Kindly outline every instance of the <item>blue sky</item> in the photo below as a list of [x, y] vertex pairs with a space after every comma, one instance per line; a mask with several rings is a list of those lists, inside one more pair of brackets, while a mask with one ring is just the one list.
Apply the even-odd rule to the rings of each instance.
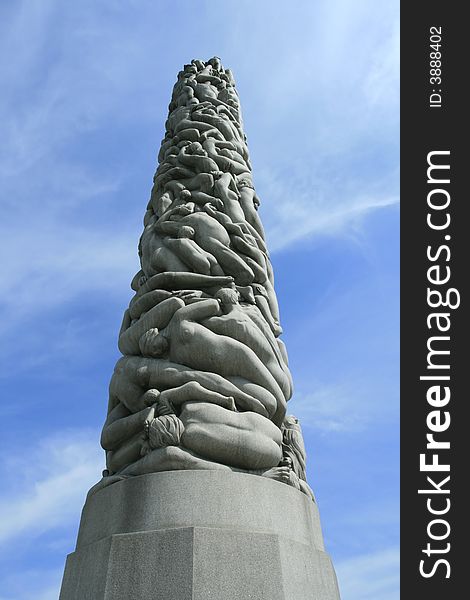
[[0, 600], [56, 600], [66, 554], [72, 551], [86, 490], [99, 478], [104, 459], [98, 441], [107, 406], [107, 386], [118, 354], [116, 339], [123, 311], [132, 295], [128, 284], [138, 268], [137, 249], [171, 92], [178, 70], [193, 58], [207, 59], [217, 54], [235, 74], [264, 222], [272, 255], [283, 326], [295, 385], [290, 411], [301, 418], [309, 457], [309, 479], [317, 495], [326, 543], [338, 573], [343, 600], [396, 600], [398, 596], [398, 70], [398, 1], [319, 0], [284, 3], [271, 1], [105, 0], [76, 2], [3, 0], [0, 5], [0, 136], [0, 181], [0, 300], [3, 317], [0, 322], [0, 435], [2, 492], [0, 498]]

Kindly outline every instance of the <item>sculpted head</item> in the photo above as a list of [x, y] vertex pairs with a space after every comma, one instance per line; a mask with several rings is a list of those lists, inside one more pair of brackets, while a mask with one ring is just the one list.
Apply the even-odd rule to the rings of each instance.
[[205, 66], [205, 62], [199, 59], [194, 59], [191, 61], [191, 65], [193, 65], [196, 70], [196, 73], [198, 70], [202, 70]]
[[191, 194], [190, 190], [186, 189], [180, 190], [179, 197], [182, 202], [187, 202], [191, 200]]
[[215, 70], [220, 70], [221, 68], [221, 61], [219, 57], [214, 56], [209, 60], [207, 64], [211, 65]]
[[239, 188], [244, 187], [248, 187], [252, 189], [253, 189], [253, 185], [250, 179], [246, 177], [242, 177], [237, 179], [237, 187]]
[[179, 229], [178, 234], [178, 238], [182, 238], [193, 239], [195, 234], [195, 230], [192, 227], [188, 226], [183, 226]]
[[237, 290], [232, 288], [222, 288], [216, 292], [215, 297], [220, 302], [223, 307], [228, 306], [232, 306], [238, 304], [239, 296]]
[[151, 449], [169, 446], [180, 446], [181, 437], [185, 429], [182, 421], [174, 414], [170, 414], [168, 415], [164, 415], [152, 420], [147, 427], [147, 432], [149, 443]]
[[151, 406], [155, 404], [159, 399], [160, 395], [160, 391], [156, 390], [158, 389], [151, 388], [145, 392], [141, 398], [142, 401], [145, 406]]
[[143, 334], [139, 340], [139, 348], [143, 356], [146, 357], [156, 358], [164, 356], [167, 352], [169, 344], [167, 338], [162, 334], [156, 328], [152, 328]]
[[192, 154], [201, 155], [205, 155], [206, 153], [204, 149], [200, 143], [198, 142], [192, 142], [188, 147], [188, 151]]
[[293, 415], [286, 415], [283, 422], [283, 427], [289, 429], [300, 429], [299, 419]]

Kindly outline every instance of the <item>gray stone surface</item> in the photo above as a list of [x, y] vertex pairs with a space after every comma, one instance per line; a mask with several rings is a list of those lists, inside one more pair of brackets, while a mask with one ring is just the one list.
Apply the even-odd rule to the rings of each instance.
[[141, 268], [130, 284], [135, 293], [123, 318], [118, 344], [123, 356], [117, 363], [110, 383], [108, 412], [101, 439], [107, 466], [102, 479], [88, 492], [75, 552], [68, 556], [60, 600], [339, 600], [336, 579], [330, 560], [325, 554], [315, 496], [306, 481], [306, 457], [300, 424], [295, 417], [286, 415], [286, 405], [292, 394], [292, 382], [280, 322], [271, 263], [257, 210], [260, 202], [254, 187], [234, 76], [215, 57], [206, 62], [194, 60], [180, 72], [174, 88], [156, 173], [139, 246]]
[[317, 506], [304, 495], [275, 481], [251, 475], [221, 471], [189, 471], [165, 472], [127, 479], [103, 489], [89, 497], [84, 507], [77, 542], [77, 548], [105, 538], [114, 533], [119, 533], [194, 526], [233, 528], [236, 522], [238, 528], [250, 531], [254, 529], [269, 531], [292, 538], [302, 543], [314, 544], [320, 550], [324, 550]]
[[180, 471], [145, 475], [121, 481], [92, 495], [84, 507], [76, 551], [68, 556], [60, 600], [210, 600], [339, 600], [335, 575], [329, 557], [324, 551], [317, 507], [307, 496], [292, 488], [268, 479], [245, 474], [208, 471]]
[[305, 451], [298, 422], [294, 437], [285, 411], [293, 390], [285, 346], [279, 338], [281, 331], [273, 272], [258, 211], [260, 201], [255, 191], [238, 96], [233, 76], [216, 57], [206, 62], [194, 60], [180, 72], [174, 88], [156, 173], [139, 246], [141, 268], [130, 284], [135, 293], [125, 313], [119, 337], [119, 348], [124, 357], [118, 361], [110, 386], [108, 414], [101, 440], [107, 454], [105, 478], [97, 489], [129, 476], [180, 469], [231, 470], [266, 476], [288, 484], [314, 498], [305, 480]]

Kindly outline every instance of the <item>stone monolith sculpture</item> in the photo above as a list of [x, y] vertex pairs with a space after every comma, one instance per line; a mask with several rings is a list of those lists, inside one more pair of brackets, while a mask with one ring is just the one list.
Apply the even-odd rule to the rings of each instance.
[[255, 192], [237, 92], [232, 74], [216, 57], [208, 61], [192, 60], [178, 75], [169, 107], [169, 114], [139, 248], [141, 269], [132, 280], [133, 297], [125, 313], [119, 336], [120, 357], [110, 383], [108, 412], [100, 440], [107, 456], [102, 480], [90, 490], [83, 510], [76, 551], [68, 556], [60, 600], [337, 600], [339, 596], [334, 571], [324, 548], [315, 498], [306, 481], [304, 445], [298, 419], [285, 413], [293, 389], [280, 323], [272, 269], [258, 212], [259, 198]]

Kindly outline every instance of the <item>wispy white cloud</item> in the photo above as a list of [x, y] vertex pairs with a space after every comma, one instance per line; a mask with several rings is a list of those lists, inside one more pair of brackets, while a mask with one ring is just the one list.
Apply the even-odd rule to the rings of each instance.
[[398, 203], [398, 196], [393, 191], [387, 192], [382, 189], [367, 189], [365, 182], [356, 182], [356, 186], [351, 181], [331, 182], [321, 177], [316, 177], [306, 169], [300, 175], [298, 166], [292, 165], [293, 173], [277, 174], [268, 168], [260, 172], [258, 179], [267, 200], [262, 216], [267, 215], [265, 220], [269, 245], [272, 252], [279, 251], [306, 237], [318, 235], [343, 236], [358, 233], [365, 217], [375, 210], [391, 206]]
[[[87, 2], [65, 6], [54, 0], [44, 2], [19, 2], [16, 11], [12, 11], [9, 30], [1, 44], [5, 56], [14, 56], [15, 60], [4, 64], [4, 85], [8, 93], [4, 94], [0, 109], [10, 118], [2, 120], [0, 127], [4, 141], [0, 164], [0, 172], [4, 176], [17, 176], [25, 173], [40, 162], [54, 156], [60, 168], [75, 167], [73, 160], [64, 158], [60, 152], [65, 143], [75, 143], [77, 138], [117, 119], [121, 125], [155, 107], [155, 96], [151, 96], [153, 80], [143, 75], [152, 63], [152, 56], [147, 53], [137, 32], [133, 33], [127, 29], [127, 23], [117, 18], [119, 11], [110, 6]], [[146, 103], [133, 102], [137, 93], [149, 99]]]
[[[52, 0], [43, 2], [17, 2], [2, 22], [9, 24], [0, 43], [2, 55], [15, 58], [1, 63], [5, 93], [0, 101], [0, 133], [3, 140], [0, 163], [3, 187], [0, 209], [0, 253], [4, 258], [0, 265], [0, 292], [3, 318], [0, 327], [5, 352], [18, 345], [14, 341], [23, 330], [23, 342], [29, 343], [37, 328], [29, 328], [32, 319], [43, 324], [54, 311], [86, 293], [116, 294], [119, 289], [125, 291], [137, 265], [136, 254], [137, 235], [123, 226], [113, 229], [97, 216], [87, 226], [80, 217], [94, 206], [112, 206], [113, 195], [118, 194], [123, 174], [108, 172], [76, 151], [83, 136], [119, 114], [121, 124], [129, 112], [122, 109], [135, 89], [112, 62], [121, 60], [113, 52], [118, 41], [109, 39], [113, 31], [106, 31], [100, 39], [92, 18], [98, 18], [103, 8], [74, 4], [69, 10]], [[133, 54], [129, 48], [128, 61]]]
[[4, 575], [2, 582], [2, 590], [0, 593], [0, 600], [57, 600], [59, 593], [63, 573], [63, 569], [58, 569], [54, 570], [48, 569], [26, 569], [21, 572], [11, 572]]
[[321, 386], [310, 393], [296, 393], [294, 398], [289, 407], [289, 411], [294, 413], [300, 420], [302, 425], [307, 428], [325, 433], [336, 432], [356, 432], [364, 429], [374, 417], [370, 402], [362, 396], [359, 389], [348, 384], [335, 384]]
[[[206, 50], [188, 34], [192, 23], [184, 23], [171, 72], [162, 57], [167, 37], [154, 32], [153, 17], [163, 24], [169, 4], [140, 3], [138, 14], [131, 3], [98, 5], [88, 2], [64, 6], [52, 1], [37, 3], [20, 2], [9, 14], [9, 25], [2, 40], [3, 56], [14, 56], [16, 61], [3, 63], [3, 76], [7, 91], [0, 104], [3, 147], [0, 164], [6, 188], [0, 232], [0, 252], [10, 258], [2, 263], [0, 291], [6, 302], [7, 328], [79, 296], [86, 289], [109, 289], [113, 280], [117, 289], [132, 276], [135, 266], [136, 232], [119, 230], [112, 235], [97, 223], [87, 230], [71, 220], [64, 207], [90, 207], [92, 199], [112, 208], [111, 196], [119, 194], [122, 176], [111, 176], [99, 165], [64, 150], [77, 148], [85, 134], [101, 129], [103, 142], [114, 124], [162, 126], [171, 85], [180, 62]], [[304, 237], [321, 233], [340, 235], [357, 226], [372, 211], [397, 202], [395, 170], [389, 177], [374, 174], [374, 168], [362, 171], [359, 179], [351, 174], [356, 168], [349, 160], [371, 144], [389, 145], [397, 119], [397, 27], [392, 4], [382, 9], [388, 17], [379, 19], [370, 2], [363, 5], [341, 0], [333, 3], [306, 3], [302, 8], [304, 18], [293, 20], [286, 6], [270, 12], [273, 19], [262, 36], [256, 23], [265, 20], [266, 3], [241, 2], [238, 10], [208, 2], [203, 3], [204, 23], [200, 26], [215, 33], [228, 18], [231, 25], [221, 47], [217, 36], [206, 40], [235, 63], [242, 86], [242, 103], [249, 108], [250, 131], [256, 150], [255, 176], [263, 202], [263, 215], [273, 251], [280, 250]], [[267, 38], [275, 32], [281, 50], [273, 62]], [[152, 73], [157, 67], [159, 77], [168, 80], [168, 89], [160, 90]], [[239, 50], [239, 33], [249, 44], [242, 54]], [[125, 15], [131, 9], [135, 27], [129, 27]], [[253, 66], [262, 64], [253, 86]], [[390, 163], [393, 172], [395, 157]]]
[[378, 48], [370, 68], [367, 76], [364, 81], [363, 88], [365, 95], [368, 99], [370, 105], [379, 110], [393, 106], [396, 110], [398, 107], [400, 82], [399, 71], [400, 38], [399, 25], [398, 21], [392, 21], [390, 30], [387, 35]]
[[3, 309], [10, 318], [2, 323], [4, 327], [9, 327], [11, 323], [9, 319], [29, 316], [30, 312], [39, 313], [45, 309], [52, 309], [70, 299], [85, 291], [91, 293], [97, 290], [126, 289], [129, 281], [138, 264], [136, 256], [136, 243], [132, 236], [123, 231], [116, 235], [101, 236], [98, 231], [88, 231], [78, 226], [73, 228], [63, 229], [58, 225], [47, 225], [39, 219], [40, 226], [35, 230], [7, 231], [0, 242], [0, 251], [6, 255], [13, 250], [10, 260], [4, 262], [1, 267], [0, 293], [2, 297]]
[[19, 446], [21, 451], [7, 457], [2, 468], [2, 479], [7, 482], [13, 478], [16, 485], [0, 497], [0, 545], [4, 548], [27, 535], [28, 542], [44, 533], [76, 522], [84, 501], [86, 492], [100, 477], [104, 462], [103, 453], [99, 447], [97, 432], [70, 429], [43, 439], [35, 446]]
[[[373, 2], [354, 3], [348, 0], [311, 3], [304, 10], [301, 21], [293, 23], [286, 13], [274, 21], [273, 30], [282, 20], [282, 32], [272, 31], [281, 49], [273, 62], [269, 48], [260, 47], [257, 57], [264, 65], [259, 87], [242, 72], [242, 100], [247, 96], [247, 133], [252, 144], [255, 182], [262, 201], [262, 214], [272, 251], [281, 250], [307, 236], [316, 235], [345, 236], [352, 229], [360, 229], [365, 217], [374, 211], [398, 202], [399, 46], [399, 29], [395, 3], [382, 3], [380, 13]], [[242, 63], [251, 76], [247, 63], [253, 58], [245, 55]], [[240, 16], [239, 32], [246, 31], [247, 25]]]
[[[103, 236], [97, 231], [88, 231], [82, 227], [68, 228], [47, 224], [39, 216], [37, 228], [18, 231], [10, 230], [0, 237], [0, 254], [10, 257], [0, 265], [0, 305], [3, 317], [0, 324], [1, 351], [0, 378], [18, 377], [20, 373], [36, 371], [41, 368], [46, 372], [58, 374], [57, 366], [70, 356], [74, 357], [73, 364], [77, 365], [80, 359], [87, 360], [90, 354], [89, 336], [100, 330], [105, 337], [108, 332], [103, 330], [108, 324], [117, 331], [120, 321], [120, 314], [109, 314], [109, 306], [118, 306], [123, 310], [131, 295], [129, 280], [139, 267], [134, 236], [124, 230]], [[83, 303], [93, 308], [85, 319], [82, 313]]]
[[[232, 2], [202, 1], [194, 10], [191, 2], [140, 1], [61, 3], [49, 0], [10, 3], [3, 25], [0, 47], [2, 57], [1, 76], [6, 92], [0, 100], [1, 170], [4, 186], [0, 209], [0, 255], [8, 257], [0, 263], [3, 347], [23, 356], [16, 366], [2, 358], [2, 369], [10, 374], [30, 361], [48, 362], [68, 344], [79, 353], [81, 324], [55, 316], [82, 296], [97, 294], [97, 305], [121, 294], [129, 294], [128, 282], [137, 268], [136, 247], [139, 227], [124, 225], [129, 211], [142, 214], [147, 200], [137, 193], [123, 215], [123, 186], [135, 189], [135, 158], [126, 145], [143, 131], [151, 132], [157, 149], [171, 89], [178, 69], [195, 55], [204, 58], [216, 53], [234, 70], [240, 89], [255, 169], [254, 174], [271, 249], [280, 251], [309, 235], [325, 234], [343, 236], [360, 229], [366, 215], [397, 202], [397, 31], [395, 3], [355, 2], [348, 0], [300, 3], [294, 14], [288, 5], [243, 0]], [[46, 543], [64, 555], [62, 528], [76, 522], [87, 490], [99, 476], [103, 460], [96, 434], [71, 430], [43, 440], [39, 445], [19, 444], [5, 464], [4, 482], [15, 482], [0, 502], [3, 516], [0, 539], [6, 549], [51, 531], [58, 534]], [[361, 390], [331, 381], [313, 394], [296, 397], [296, 411], [306, 425], [327, 432], [359, 431], [368, 425], [367, 400], [350, 414], [351, 393], [358, 399]], [[344, 600], [392, 600], [384, 554], [348, 560], [338, 565]], [[62, 571], [31, 570], [32, 557], [10, 580], [11, 595], [0, 600], [49, 600], [56, 598]], [[119, 144], [124, 167], [116, 174], [107, 162], [108, 144]], [[121, 211], [123, 225], [112, 229], [107, 214]], [[51, 347], [51, 328], [61, 329], [62, 342]], [[90, 155], [92, 134], [103, 143], [98, 154]], [[50, 331], [36, 327], [50, 318]]]
[[399, 549], [395, 547], [389, 547], [374, 553], [351, 557], [338, 562], [335, 566], [339, 582], [342, 600], [399, 600]]

